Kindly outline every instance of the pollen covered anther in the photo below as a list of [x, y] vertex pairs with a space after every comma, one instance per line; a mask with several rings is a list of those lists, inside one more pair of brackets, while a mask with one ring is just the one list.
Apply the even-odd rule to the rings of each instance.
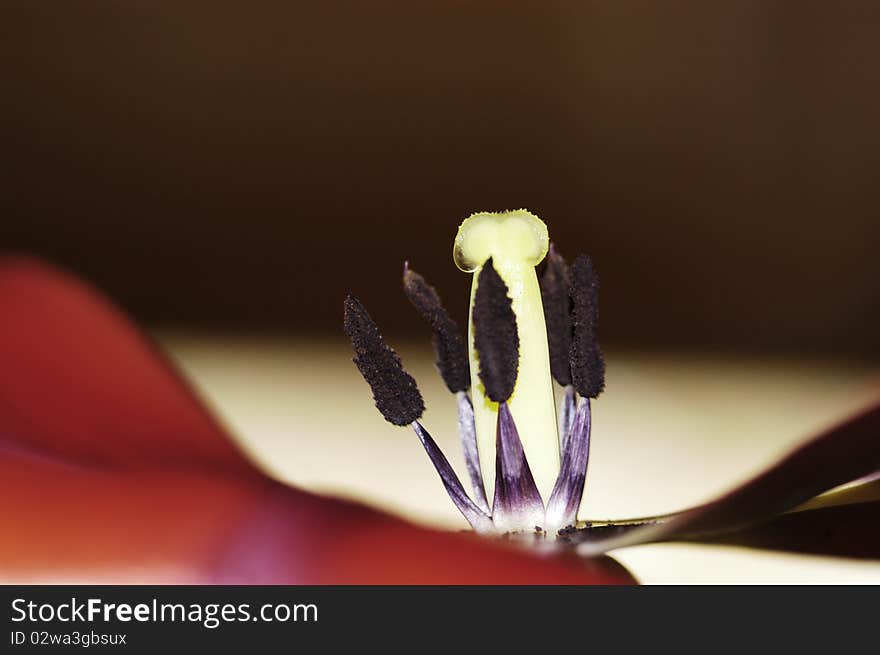
[[577, 257], [571, 268], [571, 275], [573, 306], [573, 336], [570, 353], [572, 380], [574, 387], [582, 397], [595, 398], [603, 391], [605, 383], [605, 365], [603, 356], [597, 341], [596, 331], [599, 283], [590, 258], [582, 254]]
[[508, 292], [508, 288], [495, 269], [491, 257], [484, 265], [479, 275], [473, 308], [474, 340], [479, 362], [479, 376], [489, 399], [494, 402], [502, 403], [508, 400], [512, 394], [516, 383], [519, 358], [519, 340], [516, 319]]
[[424, 320], [429, 323], [433, 333], [433, 343], [437, 368], [449, 391], [454, 393], [467, 390], [470, 386], [470, 371], [466, 344], [456, 323], [445, 309], [437, 292], [422, 276], [410, 268], [407, 262], [404, 267], [403, 284], [405, 295]]
[[355, 354], [353, 360], [360, 372], [371, 388], [376, 406], [385, 419], [394, 425], [403, 426], [408, 425], [422, 416], [425, 409], [423, 399], [414, 379], [404, 370], [400, 359], [393, 349], [386, 344], [374, 322], [363, 305], [356, 297], [349, 293], [344, 304], [344, 327], [351, 341]]
[[539, 280], [546, 325], [551, 373], [556, 381], [563, 386], [571, 385], [570, 354], [573, 330], [572, 323], [572, 301], [570, 293], [570, 277], [568, 264], [551, 243], [546, 260], [546, 266]]

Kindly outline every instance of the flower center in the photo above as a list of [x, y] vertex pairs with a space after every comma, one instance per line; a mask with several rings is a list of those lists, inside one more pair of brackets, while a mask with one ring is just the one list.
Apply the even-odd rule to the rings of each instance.
[[[528, 211], [474, 214], [463, 222], [455, 239], [454, 258], [459, 268], [473, 274], [467, 348], [435, 289], [405, 263], [403, 276], [404, 294], [432, 328], [437, 368], [450, 392], [456, 395], [460, 434], [473, 493], [470, 497], [443, 453], [420, 421], [426, 406], [415, 382], [358, 299], [349, 293], [345, 303], [345, 328], [355, 352], [354, 362], [372, 389], [376, 406], [388, 422], [399, 426], [410, 425], [422, 443], [453, 503], [477, 532], [530, 533], [555, 536], [575, 527], [588, 464], [591, 423], [590, 401], [604, 389], [604, 360], [596, 339], [598, 280], [589, 257], [579, 254], [571, 268], [549, 244], [546, 225]], [[556, 419], [553, 378], [565, 389], [558, 423]], [[535, 267], [549, 253], [548, 262], [539, 285]], [[486, 491], [493, 490], [491, 506]]]

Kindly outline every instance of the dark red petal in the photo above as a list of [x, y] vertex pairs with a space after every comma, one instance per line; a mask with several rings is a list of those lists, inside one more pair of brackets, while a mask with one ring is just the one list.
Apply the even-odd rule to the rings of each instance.
[[246, 472], [252, 468], [185, 383], [153, 346], [123, 315], [89, 287], [67, 275], [29, 258], [7, 257], [0, 260], [0, 441], [15, 437], [19, 445], [72, 459], [134, 468], [147, 467], [213, 469]]
[[790, 512], [760, 523], [727, 533], [693, 538], [699, 542], [789, 551], [810, 554], [880, 559], [880, 478], [876, 477], [820, 496]]
[[658, 523], [600, 530], [591, 535], [587, 530], [581, 537], [587, 542], [581, 548], [582, 553], [591, 554], [640, 543], [686, 539], [725, 533], [764, 522], [792, 509], [826, 491], [880, 471], [880, 403], [815, 437], [753, 479], [714, 501], [679, 513], [658, 518]]
[[568, 556], [546, 557], [512, 550], [500, 542], [415, 527], [400, 520], [354, 504], [316, 497], [262, 478], [187, 471], [93, 469], [62, 463], [28, 453], [7, 451], [0, 453], [0, 520], [5, 528], [0, 534], [0, 577], [5, 582], [58, 581], [131, 583], [350, 584], [491, 584], [626, 584], [635, 582], [625, 569], [609, 558], [582, 560]]
[[797, 552], [807, 554], [880, 559], [880, 501], [874, 501], [794, 512], [781, 515], [769, 521], [728, 533], [692, 539], [697, 542]]

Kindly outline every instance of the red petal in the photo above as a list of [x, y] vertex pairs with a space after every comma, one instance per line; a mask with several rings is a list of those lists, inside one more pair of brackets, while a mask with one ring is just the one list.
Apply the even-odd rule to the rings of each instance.
[[122, 314], [80, 281], [35, 261], [23, 258], [0, 259], [0, 305], [3, 314], [0, 335], [0, 440], [14, 435], [21, 446], [78, 460], [118, 465], [130, 468], [159, 466], [221, 469], [244, 472], [252, 468], [228, 439], [225, 432], [196, 399], [188, 386], [140, 332], [136, 331]]
[[24, 453], [0, 452], [0, 519], [6, 527], [0, 538], [0, 576], [7, 582], [48, 581], [134, 583], [331, 584], [627, 584], [635, 582], [625, 569], [610, 558], [541, 557], [507, 548], [501, 542], [419, 528], [359, 505], [315, 497], [263, 478], [188, 471], [123, 471], [75, 466]]

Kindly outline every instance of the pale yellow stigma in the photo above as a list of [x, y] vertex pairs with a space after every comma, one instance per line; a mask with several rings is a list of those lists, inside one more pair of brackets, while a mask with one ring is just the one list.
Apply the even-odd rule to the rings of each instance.
[[546, 255], [549, 245], [548, 230], [546, 224], [533, 214], [525, 210], [492, 213], [485, 212], [472, 214], [460, 225], [454, 244], [453, 257], [457, 267], [464, 272], [478, 272], [484, 262], [490, 257], [500, 260], [506, 260], [533, 267], [540, 263]]
[[[556, 414], [542, 301], [535, 268], [545, 257], [549, 243], [547, 226], [536, 216], [525, 210], [495, 213], [476, 213], [467, 218], [460, 226], [454, 244], [453, 256], [456, 264], [462, 271], [474, 273], [471, 296], [471, 313], [479, 273], [484, 263], [491, 257], [495, 268], [507, 285], [516, 317], [520, 344], [520, 357], [516, 387], [509, 403], [532, 472], [543, 499], [547, 501], [558, 474], [559, 458]], [[478, 376], [478, 357], [474, 348], [472, 316], [469, 320], [469, 351], [476, 432], [482, 471], [490, 497], [494, 486], [495, 462], [495, 430], [498, 405], [487, 398]]]

